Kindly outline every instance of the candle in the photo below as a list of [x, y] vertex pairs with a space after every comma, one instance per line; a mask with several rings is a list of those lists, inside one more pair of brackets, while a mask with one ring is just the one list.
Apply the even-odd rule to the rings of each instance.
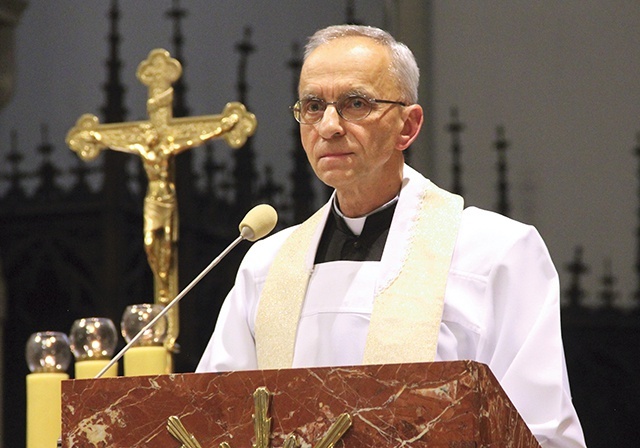
[[27, 342], [25, 352], [28, 365], [32, 373], [28, 374], [26, 380], [27, 410], [27, 448], [55, 447], [61, 435], [61, 382], [69, 377], [66, 371], [71, 361], [71, 355], [68, 338], [65, 333], [51, 332], [38, 332], [31, 335]]
[[[75, 371], [75, 379], [81, 379], [94, 378], [109, 362], [115, 350], [117, 342], [117, 331], [112, 321], [107, 318], [93, 317], [77, 319], [72, 325], [69, 336], [71, 350], [76, 358]], [[117, 376], [117, 364], [113, 364], [102, 376], [107, 377], [113, 377]]]
[[57, 442], [61, 435], [61, 382], [69, 378], [67, 373], [42, 372], [42, 373], [29, 373], [26, 378], [27, 400], [27, 448], [55, 447]]
[[121, 323], [121, 331], [127, 343], [135, 342], [124, 355], [124, 376], [157, 375], [171, 373], [172, 369], [171, 355], [164, 345], [168, 326], [166, 315], [161, 318], [149, 328], [145, 328], [152, 323], [163, 309], [161, 304], [137, 304], [128, 306], [124, 311]]
[[158, 375], [170, 373], [168, 363], [168, 350], [163, 346], [133, 346], [124, 354], [124, 376]]
[[[76, 361], [75, 366], [75, 379], [88, 379], [93, 378], [109, 363], [109, 359], [101, 359], [99, 360], [90, 360]], [[118, 365], [116, 363], [107, 370], [101, 377], [116, 377], [118, 373]]]

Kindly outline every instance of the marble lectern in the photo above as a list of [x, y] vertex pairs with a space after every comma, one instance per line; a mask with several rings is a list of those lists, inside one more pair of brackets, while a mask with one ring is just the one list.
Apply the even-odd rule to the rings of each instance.
[[[345, 367], [251, 371], [226, 373], [179, 374], [64, 381], [62, 385], [62, 447], [92, 447], [229, 447], [334, 446], [318, 443], [341, 414], [349, 414], [351, 425], [335, 445], [339, 447], [539, 447], [535, 439], [487, 366], [470, 361], [376, 365]], [[258, 389], [269, 392], [263, 424], [267, 424], [267, 436], [257, 443], [258, 424], [253, 419], [259, 413], [254, 394]], [[193, 436], [194, 443], [182, 443], [168, 430], [168, 419], [173, 416], [179, 417], [185, 433]]]

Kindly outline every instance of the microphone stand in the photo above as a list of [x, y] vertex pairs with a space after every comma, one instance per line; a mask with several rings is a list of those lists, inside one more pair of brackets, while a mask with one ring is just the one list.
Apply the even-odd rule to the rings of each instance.
[[253, 236], [253, 232], [249, 227], [244, 227], [240, 235], [197, 276], [170, 302], [143, 328], [139, 331], [119, 353], [115, 356], [111, 360], [93, 379], [97, 379], [103, 376], [128, 350], [131, 346], [135, 344], [142, 335], [154, 325], [175, 305], [205, 276], [234, 248], [242, 241]]
[[[139, 338], [148, 330], [174, 306], [206, 275], [234, 248], [242, 241], [246, 239], [253, 242], [269, 233], [274, 228], [277, 221], [277, 215], [271, 206], [263, 204], [253, 208], [239, 225], [240, 235], [197, 276], [155, 317], [141, 330], [137, 333], [123, 349], [93, 378], [98, 379], [104, 375], [108, 369], [112, 367]], [[57, 447], [62, 448], [62, 438], [57, 439]], [[252, 228], [257, 225], [256, 230]], [[259, 219], [255, 223], [255, 218]], [[248, 220], [251, 224], [247, 223]]]

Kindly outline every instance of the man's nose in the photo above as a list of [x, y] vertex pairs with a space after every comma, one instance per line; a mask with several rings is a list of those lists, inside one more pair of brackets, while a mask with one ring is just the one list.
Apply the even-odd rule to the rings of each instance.
[[328, 104], [320, 121], [318, 124], [318, 131], [323, 138], [330, 138], [337, 134], [341, 135], [343, 133], [343, 129], [341, 121], [341, 117], [338, 112], [336, 107], [332, 104]]

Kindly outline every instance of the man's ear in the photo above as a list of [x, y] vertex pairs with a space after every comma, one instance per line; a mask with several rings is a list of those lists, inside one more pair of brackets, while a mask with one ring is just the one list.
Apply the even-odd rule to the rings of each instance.
[[413, 104], [404, 107], [403, 114], [404, 124], [396, 142], [396, 149], [403, 151], [411, 145], [418, 135], [424, 120], [424, 115], [422, 107], [417, 104]]

